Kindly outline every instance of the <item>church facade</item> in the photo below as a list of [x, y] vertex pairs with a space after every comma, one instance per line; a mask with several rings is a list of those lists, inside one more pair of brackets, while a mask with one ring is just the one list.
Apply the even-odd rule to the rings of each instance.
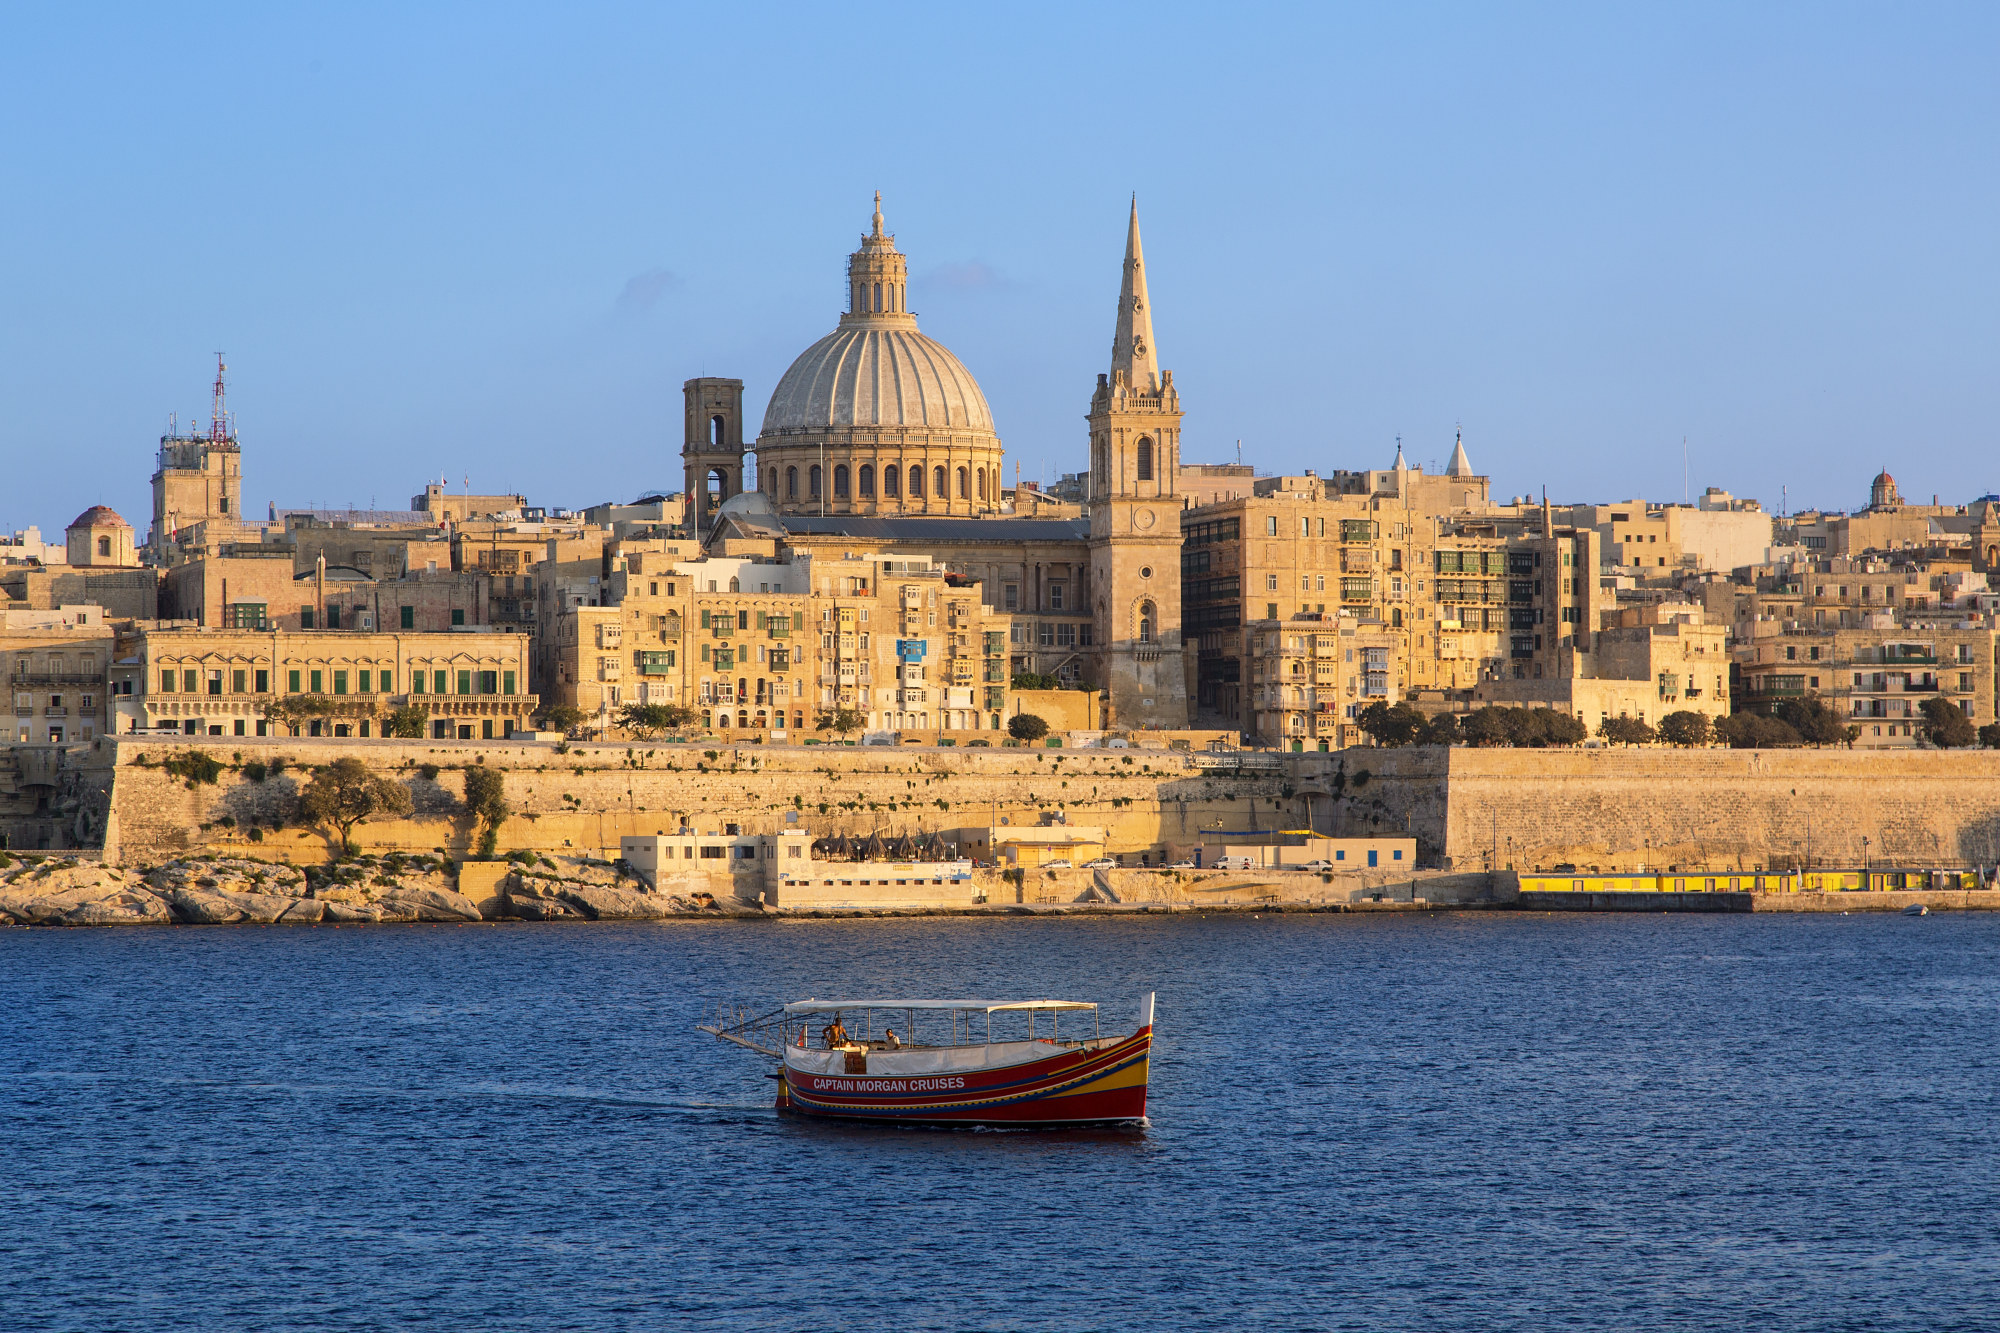
[[1012, 663], [1104, 690], [1114, 727], [1185, 728], [1188, 724], [1187, 664], [1180, 643], [1180, 402], [1170, 372], [1159, 369], [1135, 203], [1129, 218], [1110, 369], [1100, 375], [1089, 405], [1090, 484], [1083, 518], [1025, 518], [1011, 513], [1002, 496], [1002, 443], [978, 381], [948, 349], [920, 332], [907, 304], [907, 263], [884, 226], [878, 193], [872, 227], [848, 262], [848, 307], [835, 330], [802, 352], [775, 386], [753, 447], [744, 442], [741, 381], [709, 379], [687, 381], [684, 457], [697, 536], [714, 552], [766, 544], [784, 557], [811, 557], [816, 571], [872, 557], [921, 556], [978, 585], [982, 603], [1009, 619]]

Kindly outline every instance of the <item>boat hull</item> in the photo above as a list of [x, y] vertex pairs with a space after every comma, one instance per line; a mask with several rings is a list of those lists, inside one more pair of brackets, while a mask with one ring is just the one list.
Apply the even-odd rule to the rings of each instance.
[[1152, 1028], [1148, 1025], [1124, 1040], [1095, 1050], [1060, 1050], [1046, 1058], [991, 1069], [956, 1071], [948, 1075], [820, 1074], [785, 1066], [776, 1109], [801, 1116], [872, 1123], [1049, 1128], [1131, 1124], [1145, 1119]]

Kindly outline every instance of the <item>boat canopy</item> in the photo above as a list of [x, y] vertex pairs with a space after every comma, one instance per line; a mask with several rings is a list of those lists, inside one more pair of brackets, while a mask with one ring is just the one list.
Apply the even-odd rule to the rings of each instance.
[[873, 1009], [943, 1011], [965, 1011], [989, 1013], [1009, 1011], [1047, 1011], [1096, 1010], [1096, 1003], [1045, 999], [1010, 1001], [975, 1000], [908, 1000], [904, 999], [840, 1000], [810, 999], [786, 1004], [784, 1012], [790, 1015]]

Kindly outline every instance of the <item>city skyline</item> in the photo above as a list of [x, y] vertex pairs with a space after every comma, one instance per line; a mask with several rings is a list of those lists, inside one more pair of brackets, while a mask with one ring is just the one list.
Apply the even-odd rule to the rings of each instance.
[[[1111, 15], [1068, 20], [1078, 39], [1044, 52], [1010, 33], [971, 78], [952, 81], [953, 20], [934, 16], [867, 39], [899, 76], [890, 92], [857, 97], [845, 141], [811, 127], [809, 75], [860, 61], [860, 39], [809, 18], [780, 34], [599, 15], [572, 33], [503, 13], [468, 41], [447, 12], [349, 28], [303, 18], [179, 25], [135, 12], [110, 33], [42, 15], [7, 57], [17, 122], [38, 128], [8, 150], [37, 207], [1, 223], [19, 264], [0, 346], [20, 436], [0, 526], [52, 529], [95, 502], [135, 519], [167, 414], [203, 415], [214, 350], [226, 350], [247, 464], [245, 504], [398, 507], [429, 478], [567, 507], [678, 487], [679, 382], [700, 374], [742, 377], [753, 426], [783, 365], [840, 310], [837, 259], [854, 245], [877, 187], [910, 262], [912, 306], [986, 387], [1009, 462], [1034, 481], [1086, 466], [1084, 415], [1116, 294], [1111, 271], [1131, 190], [1145, 206], [1162, 351], [1191, 395], [1185, 457], [1283, 472], [1387, 466], [1399, 434], [1413, 463], [1443, 462], [1458, 427], [1497, 495], [1674, 500], [1710, 484], [1778, 506], [1856, 509], [1885, 464], [1912, 498], [1962, 503], [1990, 490], [1993, 257], [1975, 240], [1991, 186], [1974, 168], [1995, 108], [1969, 64], [1991, 17], [1970, 9], [1931, 15], [1929, 28], [1834, 14], [1804, 34], [1769, 16], [1560, 20], [1312, 18], [1285, 45], [1165, 14], [1133, 35]], [[231, 73], [194, 104], [139, 112], [161, 53], [213, 54]], [[713, 99], [717, 70], [753, 47], [763, 56], [759, 97]], [[1082, 90], [1109, 43], [1148, 77]], [[1143, 93], [1157, 79], [1231, 89], [1223, 102]]]

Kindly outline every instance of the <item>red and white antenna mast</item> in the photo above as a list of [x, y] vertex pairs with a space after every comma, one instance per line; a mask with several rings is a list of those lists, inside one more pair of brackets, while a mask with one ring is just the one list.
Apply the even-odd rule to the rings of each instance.
[[225, 392], [224, 375], [226, 371], [222, 352], [217, 352], [218, 367], [213, 389], [213, 398], [210, 428], [210, 442], [217, 444], [225, 443], [229, 435], [225, 405]]

